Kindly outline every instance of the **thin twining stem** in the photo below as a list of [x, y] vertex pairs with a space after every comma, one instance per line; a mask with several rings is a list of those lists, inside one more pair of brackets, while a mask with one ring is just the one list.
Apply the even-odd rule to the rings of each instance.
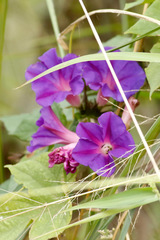
[[148, 154], [148, 155], [156, 173], [160, 180], [160, 171], [158, 167], [150, 149], [148, 145], [140, 127], [133, 112], [129, 103], [127, 99], [119, 81], [115, 72], [113, 68], [106, 52], [103, 45], [101, 40], [94, 26], [90, 17], [84, 4], [82, 0], [79, 0], [79, 1], [86, 16], [92, 30], [98, 44], [104, 56], [109, 68], [114, 79], [125, 104], [129, 112], [137, 130], [140, 137]]
[[[143, 19], [150, 22], [155, 23], [160, 26], [160, 21], [156, 19], [140, 14], [128, 11], [116, 9], [98, 9], [100, 10], [95, 10], [88, 13], [89, 16], [91, 16], [95, 14], [104, 13], [117, 13], [118, 15], [121, 14], [128, 15], [141, 19]], [[66, 28], [61, 32], [58, 39], [62, 39], [64, 35], [71, 31], [74, 27], [74, 26], [82, 21], [87, 18], [86, 15], [83, 15], [83, 16], [79, 18], [73, 22]]]

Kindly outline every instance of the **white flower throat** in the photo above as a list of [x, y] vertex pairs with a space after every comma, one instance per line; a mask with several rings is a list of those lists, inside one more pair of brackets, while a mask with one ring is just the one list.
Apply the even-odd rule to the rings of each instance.
[[108, 154], [109, 151], [113, 149], [112, 145], [108, 143], [107, 143], [101, 146], [101, 152], [104, 154]]

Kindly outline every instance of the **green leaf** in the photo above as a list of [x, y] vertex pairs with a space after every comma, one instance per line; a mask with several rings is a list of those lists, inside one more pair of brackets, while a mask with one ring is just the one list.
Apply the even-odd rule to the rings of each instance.
[[17, 181], [16, 183], [13, 176], [11, 176], [11, 177], [0, 185], [0, 195], [3, 194], [5, 194], [9, 192], [17, 191], [22, 188], [22, 185], [17, 184]]
[[62, 123], [64, 125], [68, 124], [67, 123], [66, 116], [64, 114], [60, 104], [55, 102], [52, 104], [52, 108], [54, 112]]
[[[15, 177], [15, 181], [23, 185], [30, 190], [31, 189], [45, 188], [50, 187], [57, 186], [57, 190], [61, 188], [61, 182], [67, 181], [65, 182], [74, 181], [75, 179], [75, 174], [68, 174], [67, 177], [62, 164], [60, 165], [56, 165], [52, 168], [48, 168], [48, 159], [49, 161], [48, 153], [43, 153], [38, 156], [34, 157], [31, 158], [26, 161], [22, 161], [15, 165], [9, 165], [5, 166], [8, 167], [11, 172], [14, 176]], [[62, 189], [60, 194], [64, 193], [64, 190]], [[55, 196], [57, 193], [55, 189], [55, 191]]]
[[125, 6], [124, 10], [127, 10], [134, 7], [139, 5], [143, 3], [145, 1], [143, 0], [137, 0], [135, 1], [130, 3], [126, 3]]
[[[73, 121], [73, 113], [71, 105], [68, 103], [70, 102], [68, 102], [65, 100], [57, 104], [61, 107], [62, 110], [63, 108], [63, 113], [64, 113], [67, 119], [67, 121]], [[65, 124], [64, 124], [65, 126], [67, 125]]]
[[[141, 91], [139, 94], [139, 98], [140, 97], [143, 99], [147, 99], [148, 100], [150, 96], [150, 92]], [[152, 99], [158, 99], [159, 101], [160, 97], [159, 91], [156, 92], [153, 92], [152, 97]]]
[[125, 6], [124, 10], [128, 10], [129, 9], [137, 6], [141, 4], [150, 3], [151, 3], [155, 0], [137, 0], [135, 1], [130, 3], [126, 3]]
[[[152, 30], [157, 27], [157, 25], [153, 23], [144, 21], [145, 20], [141, 19], [139, 21], [126, 31], [126, 33], [138, 34], [142, 35], [140, 34], [145, 34], [147, 32]], [[155, 0], [148, 8], [145, 13], [145, 15], [156, 19], [160, 20], [160, 16], [159, 12], [160, 6], [160, 2], [159, 0]], [[151, 34], [153, 36], [160, 34], [160, 30], [157, 31]]]
[[[66, 225], [70, 222], [71, 218], [71, 211], [66, 213], [62, 213], [66, 208], [70, 207], [70, 201], [67, 200], [58, 202], [61, 198], [65, 197], [65, 187], [61, 186], [63, 182], [75, 181], [75, 174], [70, 174], [66, 175], [62, 164], [60, 165], [56, 165], [52, 168], [48, 168], [48, 153], [42, 153], [41, 155], [35, 156], [27, 160], [22, 161], [15, 165], [9, 165], [7, 166], [10, 170], [13, 175], [14, 175], [15, 181], [21, 184], [26, 188], [28, 188], [28, 194], [26, 191], [21, 193], [15, 192], [8, 194], [0, 195], [0, 201], [1, 223], [0, 225], [1, 239], [6, 239], [10, 240], [16, 239], [27, 226], [32, 222], [31, 227], [30, 234], [29, 232], [30, 239], [46, 240], [52, 237], [57, 237], [57, 234], [61, 233], [63, 230], [54, 231], [54, 230]], [[51, 191], [47, 191], [47, 189], [55, 186], [62, 191], [58, 192], [55, 188], [53, 192]], [[19, 221], [23, 224], [18, 224]], [[6, 220], [5, 217], [9, 217]], [[12, 235], [12, 231], [15, 233]], [[16, 228], [16, 231], [13, 229]], [[36, 190], [40, 189], [40, 191]]]
[[[67, 205], [65, 201], [65, 203], [54, 204], [50, 206], [47, 206], [43, 208], [43, 213], [41, 210], [41, 216], [39, 215], [34, 221], [34, 223], [29, 233], [29, 239], [47, 240], [52, 237], [56, 237], [63, 231], [55, 231], [55, 233], [53, 233], [51, 232], [55, 229], [59, 229], [57, 228], [68, 225], [71, 220], [72, 215], [71, 212], [65, 213], [63, 212], [62, 214], [62, 209], [63, 211], [65, 210], [71, 205], [69, 201], [67, 201]], [[51, 198], [50, 196], [50, 199], [47, 195], [46, 202], [46, 204]], [[49, 201], [52, 202], [53, 202], [53, 200]]]
[[[103, 44], [104, 46], [108, 46], [115, 47], [119, 46], [121, 45], [119, 44], [124, 45], [128, 43], [132, 40], [131, 37], [130, 37], [123, 35], [118, 35], [116, 36], [104, 43]], [[126, 46], [121, 48], [122, 51], [127, 51], [125, 52], [129, 51], [131, 51], [134, 49], [129, 46]]]
[[[154, 91], [158, 89], [160, 86], [160, 77], [159, 79], [160, 73], [160, 63], [150, 63], [146, 69], [145, 70], [148, 82], [150, 86], [150, 99]], [[160, 42], [158, 43], [156, 43], [151, 50], [152, 53], [160, 53]]]
[[4, 124], [9, 134], [17, 137], [21, 140], [24, 141], [30, 141], [31, 139], [31, 135], [35, 132], [36, 132], [38, 128], [35, 124], [39, 117], [40, 116], [39, 111], [40, 110], [35, 110], [34, 112], [30, 113], [26, 113], [18, 115], [9, 116], [1, 117], [0, 119]]
[[[34, 239], [35, 238], [41, 240], [46, 240], [52, 237], [57, 237], [57, 235], [63, 231], [57, 231], [53, 232], [53, 230], [67, 225], [71, 219], [71, 213], [60, 213], [61, 209], [66, 209], [67, 205], [64, 205], [64, 203], [56, 204], [56, 205], [52, 203], [56, 200], [52, 195], [48, 196], [44, 196], [38, 197], [31, 196], [26, 193], [11, 193], [0, 196], [0, 213], [1, 211], [0, 220], [0, 224], [1, 240], [16, 240], [17, 238], [23, 231], [27, 226], [31, 224], [30, 239]], [[41, 237], [42, 233], [45, 236]], [[70, 207], [70, 203], [68, 202], [68, 203]]]
[[[114, 46], [118, 46], [116, 47], [115, 47], [107, 51], [107, 53], [112, 52], [116, 51], [114, 50], [122, 49], [122, 51], [128, 52], [133, 51], [133, 47], [130, 45], [132, 44], [139, 40], [140, 40], [156, 31], [160, 29], [160, 27], [157, 27], [150, 31], [148, 31], [144, 34], [140, 35], [135, 38], [132, 38], [132, 40], [128, 41], [125, 40], [125, 37], [127, 40], [127, 37], [126, 37], [119, 35], [118, 36], [118, 37], [120, 36], [119, 41], [120, 39], [120, 43], [122, 40], [122, 44], [119, 44], [118, 39], [118, 38], [114, 37], [113, 40], [115, 42]], [[107, 47], [107, 43], [108, 44], [109, 44], [108, 46], [113, 46], [112, 39], [110, 40], [105, 43]], [[117, 45], [116, 43], [117, 40]]]
[[151, 63], [145, 70], [149, 85], [150, 85], [150, 99], [154, 91], [160, 87], [160, 77], [159, 79], [160, 73], [160, 64], [158, 63]]
[[152, 188], [136, 188], [134, 189], [133, 189], [116, 194], [92, 201], [86, 203], [80, 204], [76, 206], [71, 208], [73, 210], [88, 208], [92, 208], [113, 209], [122, 209], [123, 212], [126, 209], [130, 209], [138, 207], [142, 205], [143, 205], [154, 202], [159, 200], [159, 196], [154, 193], [153, 194]]
[[[105, 200], [101, 199], [90, 202], [83, 204], [79, 204], [79, 205], [72, 208], [71, 209], [73, 210], [87, 208], [95, 207], [96, 208], [108, 208], [108, 206], [112, 209], [107, 210], [83, 219], [74, 223], [65, 226], [58, 229], [62, 231], [63, 230], [68, 229], [74, 226], [80, 225], [86, 223], [107, 217], [121, 212], [127, 210], [135, 208], [145, 204], [151, 203], [159, 200], [159, 197], [154, 193], [153, 193], [151, 188], [144, 188], [140, 189], [134, 189], [127, 191], [114, 195], [108, 197], [108, 201], [106, 197]], [[119, 199], [120, 201], [121, 208], [119, 208]], [[55, 230], [52, 231], [55, 232]], [[135, 201], [132, 200], [134, 199]], [[113, 204], [112, 202], [113, 199]]]
[[[31, 140], [31, 136], [37, 131], [38, 127], [36, 126], [36, 122], [39, 118], [40, 117], [40, 113], [39, 108], [31, 113], [26, 113], [17, 115], [9, 116], [5, 116], [0, 118], [0, 119], [4, 124], [8, 132], [8, 134], [13, 135], [19, 138], [20, 140], [25, 141], [29, 141]], [[52, 108], [55, 113], [62, 123], [62, 124], [66, 125], [67, 123], [67, 121], [62, 109], [59, 104], [55, 103], [53, 105], [52, 103]]]

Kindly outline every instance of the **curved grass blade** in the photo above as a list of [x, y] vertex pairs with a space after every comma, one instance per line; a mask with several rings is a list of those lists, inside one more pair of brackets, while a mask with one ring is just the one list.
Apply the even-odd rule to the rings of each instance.
[[[40, 78], [48, 74], [58, 70], [69, 66], [75, 64], [83, 62], [92, 61], [98, 61], [105, 60], [105, 59], [102, 53], [95, 53], [97, 54], [92, 54], [79, 57], [57, 65], [47, 70], [40, 74], [16, 88], [17, 89], [18, 89], [27, 85]], [[156, 53], [148, 53], [130, 52], [112, 52], [107, 54], [109, 59], [112, 60], [122, 60], [133, 61], [152, 62], [160, 62], [160, 54]]]

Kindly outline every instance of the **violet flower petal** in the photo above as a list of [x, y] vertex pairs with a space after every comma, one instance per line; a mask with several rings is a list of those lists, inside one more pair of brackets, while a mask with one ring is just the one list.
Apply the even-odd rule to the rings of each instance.
[[78, 124], [76, 131], [77, 135], [81, 138], [85, 138], [94, 142], [98, 145], [103, 141], [103, 131], [102, 129], [98, 124], [94, 123], [82, 123], [82, 122]]
[[[76, 146], [73, 151], [73, 158], [78, 162], [83, 165], [88, 166], [95, 171], [96, 171], [103, 167], [106, 172], [96, 173], [103, 176], [110, 176], [114, 173], [115, 169], [114, 162], [112, 156], [117, 157], [126, 157], [133, 153], [135, 146], [134, 140], [129, 132], [127, 132], [126, 128], [121, 118], [112, 112], [108, 112], [101, 115], [98, 119], [100, 126], [95, 123], [79, 123], [77, 127], [77, 133], [80, 138]], [[110, 163], [111, 170], [108, 168]]]
[[118, 137], [116, 137], [118, 138], [113, 140], [115, 141], [111, 141], [111, 143], [114, 147], [114, 149], [110, 151], [110, 154], [115, 157], [123, 157], [123, 158], [127, 157], [133, 153], [135, 149], [135, 144], [131, 134], [129, 132], [125, 131], [123, 134]]
[[[43, 106], [47, 106], [52, 104], [54, 100], [54, 94], [57, 90], [57, 89], [53, 84], [52, 82], [53, 78], [51, 75], [52, 74], [47, 74], [47, 75], [33, 82], [32, 83], [32, 90], [35, 91], [36, 95], [36, 99], [37, 103]], [[37, 62], [37, 63], [30, 66], [28, 68], [25, 74], [25, 78], [28, 80], [29, 80], [34, 77], [47, 70], [43, 63], [39, 62]]]
[[93, 142], [87, 139], [80, 139], [77, 144], [75, 148], [73, 150], [72, 155], [76, 162], [77, 162], [85, 166], [89, 166], [89, 165], [92, 161], [92, 160], [98, 155], [97, 150], [98, 145]]
[[98, 118], [99, 125], [103, 127], [104, 139], [104, 141], [107, 141], [109, 137], [111, 142], [112, 142], [116, 139], [122, 134], [126, 131], [126, 127], [121, 118], [112, 112], [107, 112], [103, 114]]
[[37, 120], [37, 125], [40, 126], [36, 133], [32, 135], [32, 142], [31, 140], [30, 145], [27, 149], [31, 152], [41, 147], [53, 145], [51, 144], [57, 144], [59, 143], [64, 144], [77, 143], [79, 139], [79, 138], [76, 133], [73, 132], [64, 127], [63, 125], [50, 107], [46, 107], [46, 108], [41, 109], [41, 115], [38, 121]]
[[43, 127], [40, 127], [35, 134], [32, 135], [32, 139], [30, 143], [30, 146], [27, 147], [27, 150], [30, 152], [32, 152], [37, 149], [42, 147], [49, 146], [51, 145], [60, 143], [63, 144], [63, 143], [66, 144], [66, 141], [59, 136], [55, 133], [54, 133], [47, 129]]
[[43, 54], [43, 55], [38, 58], [41, 62], [43, 62], [46, 67], [49, 68], [53, 67], [53, 61], [55, 65], [57, 65], [61, 63], [62, 62], [60, 57], [57, 56], [56, 50], [57, 49], [53, 48], [51, 49], [50, 49]]
[[[35, 92], [36, 94], [36, 99], [37, 103], [45, 107], [50, 105], [54, 102], [58, 102], [62, 101], [69, 95], [77, 95], [82, 92], [84, 85], [82, 78], [82, 63], [78, 63], [64, 68], [56, 71], [38, 79], [36, 81], [32, 82], [32, 88]], [[77, 56], [73, 54], [70, 54], [66, 55], [62, 60], [61, 58], [57, 56], [56, 51], [55, 49], [50, 49], [45, 53], [41, 56], [39, 58], [40, 62], [37, 62], [37, 63], [30, 66], [28, 68], [25, 75], [27, 81], [34, 77], [52, 67], [63, 62], [76, 58]]]
[[[110, 71], [105, 61], [89, 61], [84, 64], [84, 69], [83, 76], [85, 80], [87, 85], [92, 89], [95, 90], [99, 90], [97, 89], [102, 88], [102, 93], [104, 97], [111, 97], [116, 100], [120, 102], [124, 101], [123, 100]], [[129, 61], [112, 60], [111, 63], [120, 82], [122, 87], [125, 92], [127, 98], [128, 98], [133, 95], [143, 86], [145, 79], [145, 73], [141, 67], [139, 66], [137, 62]], [[108, 50], [108, 48], [105, 49]]]
[[81, 93], [83, 90], [84, 86], [84, 82], [82, 80], [81, 76], [77, 76], [75, 77], [71, 80], [69, 84], [72, 90], [71, 92], [73, 95], [77, 95]]
[[91, 162], [90, 161], [90, 165], [89, 165], [91, 169], [97, 173], [97, 175], [99, 175], [105, 177], [110, 177], [115, 171], [115, 166], [113, 158], [112, 158], [108, 155], [105, 156], [105, 155], [98, 154], [95, 159]]

